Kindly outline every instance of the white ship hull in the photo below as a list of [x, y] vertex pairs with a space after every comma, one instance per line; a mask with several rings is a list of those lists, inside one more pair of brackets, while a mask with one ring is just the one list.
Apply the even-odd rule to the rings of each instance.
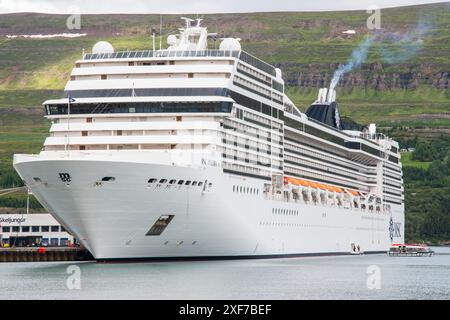
[[[391, 214], [348, 209], [335, 206], [309, 205], [302, 202], [269, 200], [262, 191], [265, 180], [241, 177], [224, 173], [220, 167], [193, 168], [189, 167], [126, 161], [90, 160], [73, 157], [69, 159], [46, 159], [39, 156], [16, 155], [14, 166], [39, 201], [98, 259], [184, 258], [193, 257], [236, 257], [323, 254], [350, 254], [352, 244], [359, 246], [362, 252], [374, 252], [387, 251], [392, 242], [403, 242], [403, 230], [389, 230], [392, 220], [404, 227], [403, 206], [393, 206]], [[158, 178], [212, 182], [210, 190], [196, 186], [147, 184], [148, 178]], [[159, 237], [145, 235], [161, 215], [174, 215], [173, 219]], [[242, 193], [233, 191], [233, 186], [258, 189], [258, 193]], [[95, 186], [95, 182], [106, 176], [115, 177], [115, 181]], [[70, 172], [71, 180], [68, 185], [60, 179], [59, 173]]]

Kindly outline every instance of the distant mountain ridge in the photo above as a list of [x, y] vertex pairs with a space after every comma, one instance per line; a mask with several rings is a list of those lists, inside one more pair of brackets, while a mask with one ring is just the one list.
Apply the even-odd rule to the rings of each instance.
[[[366, 21], [369, 15], [364, 11], [352, 11], [348, 12], [286, 12], [202, 15], [205, 24], [211, 32], [218, 32], [220, 36], [231, 36], [241, 38], [244, 50], [254, 54], [283, 69], [285, 79], [289, 85], [307, 88], [311, 87], [315, 88], [328, 85], [334, 71], [340, 63], [344, 63], [350, 55], [351, 51], [369, 31], [366, 26]], [[382, 31], [403, 34], [415, 28], [420, 20], [426, 18], [431, 26], [430, 32], [424, 36], [422, 47], [417, 55], [399, 63], [391, 64], [384, 63], [375, 49], [371, 51], [367, 62], [344, 77], [339, 86], [346, 88], [370, 88], [378, 90], [415, 89], [421, 86], [428, 86], [438, 89], [448, 89], [450, 84], [450, 3], [444, 3], [385, 9], [381, 10], [381, 23]], [[0, 14], [0, 57], [12, 49], [7, 42], [6, 35], [34, 34], [55, 34], [64, 32], [87, 33], [87, 37], [71, 39], [58, 39], [48, 40], [47, 44], [55, 51], [51, 53], [52, 59], [45, 65], [49, 69], [55, 68], [63, 73], [56, 75], [67, 77], [72, 64], [63, 66], [58, 64], [67, 62], [84, 48], [88, 51], [94, 42], [100, 39], [110, 40], [117, 49], [147, 49], [151, 47], [150, 36], [151, 30], [159, 30], [159, 15], [133, 15], [129, 14], [99, 15], [81, 15], [81, 30], [68, 30], [66, 26], [67, 15], [52, 15], [32, 13]], [[9, 58], [0, 63], [0, 87], [16, 87], [43, 88], [28, 78], [27, 72], [14, 78], [10, 76], [11, 71], [17, 74], [22, 71], [22, 61]], [[180, 25], [179, 15], [163, 15], [163, 44], [168, 34], [175, 33]], [[43, 55], [48, 54], [48, 48], [28, 42], [46, 40], [13, 39], [17, 41], [25, 41], [20, 45], [21, 49], [31, 49]], [[61, 89], [64, 82], [56, 81], [57, 85], [50, 89]], [[350, 29], [357, 33], [352, 36], [342, 32]], [[47, 76], [52, 77], [52, 72]]]

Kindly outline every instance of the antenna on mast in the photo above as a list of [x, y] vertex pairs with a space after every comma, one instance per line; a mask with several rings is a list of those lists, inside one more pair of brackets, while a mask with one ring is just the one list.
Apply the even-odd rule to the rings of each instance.
[[161, 51], [162, 47], [162, 15], [160, 15], [160, 35], [159, 48]]
[[155, 45], [156, 31], [153, 27], [151, 30], [152, 43], [153, 51], [155, 51]]
[[155, 32], [153, 32], [152, 35], [152, 39], [153, 51], [155, 51]]
[[186, 29], [191, 27], [191, 22], [195, 21], [194, 20], [190, 18], [182, 17], [180, 18], [184, 20], [185, 20], [186, 24]]

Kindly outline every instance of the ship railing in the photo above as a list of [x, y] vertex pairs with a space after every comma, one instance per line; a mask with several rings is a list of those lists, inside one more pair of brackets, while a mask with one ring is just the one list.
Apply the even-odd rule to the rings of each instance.
[[177, 50], [164, 49], [160, 50], [152, 50], [130, 51], [121, 51], [110, 53], [88, 53], [84, 54], [83, 59], [86, 60], [109, 59], [123, 59], [146, 58], [187, 57], [230, 57], [237, 58], [244, 62], [249, 64], [275, 77], [276, 75], [275, 67], [252, 55], [242, 50], [220, 50], [216, 49], [198, 50]]
[[235, 50], [219, 50], [215, 49], [209, 50], [175, 50], [166, 49], [162, 50], [155, 50], [125, 51], [121, 51], [110, 53], [88, 53], [84, 55], [83, 60], [110, 59], [119, 59], [142, 58], [167, 57], [232, 57], [239, 58], [241, 51]]

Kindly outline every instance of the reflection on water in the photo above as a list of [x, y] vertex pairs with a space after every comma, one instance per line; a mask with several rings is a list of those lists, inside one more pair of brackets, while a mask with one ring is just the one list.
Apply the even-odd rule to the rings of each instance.
[[249, 260], [140, 263], [129, 263], [99, 264], [90, 262], [76, 263], [80, 268], [81, 290], [69, 290], [67, 284], [69, 277], [77, 276], [66, 273], [67, 267], [75, 263], [72, 262], [38, 263], [0, 263], [0, 299], [423, 299], [450, 299], [450, 248], [433, 248], [438, 254], [432, 257], [389, 257], [384, 255], [347, 256]]

